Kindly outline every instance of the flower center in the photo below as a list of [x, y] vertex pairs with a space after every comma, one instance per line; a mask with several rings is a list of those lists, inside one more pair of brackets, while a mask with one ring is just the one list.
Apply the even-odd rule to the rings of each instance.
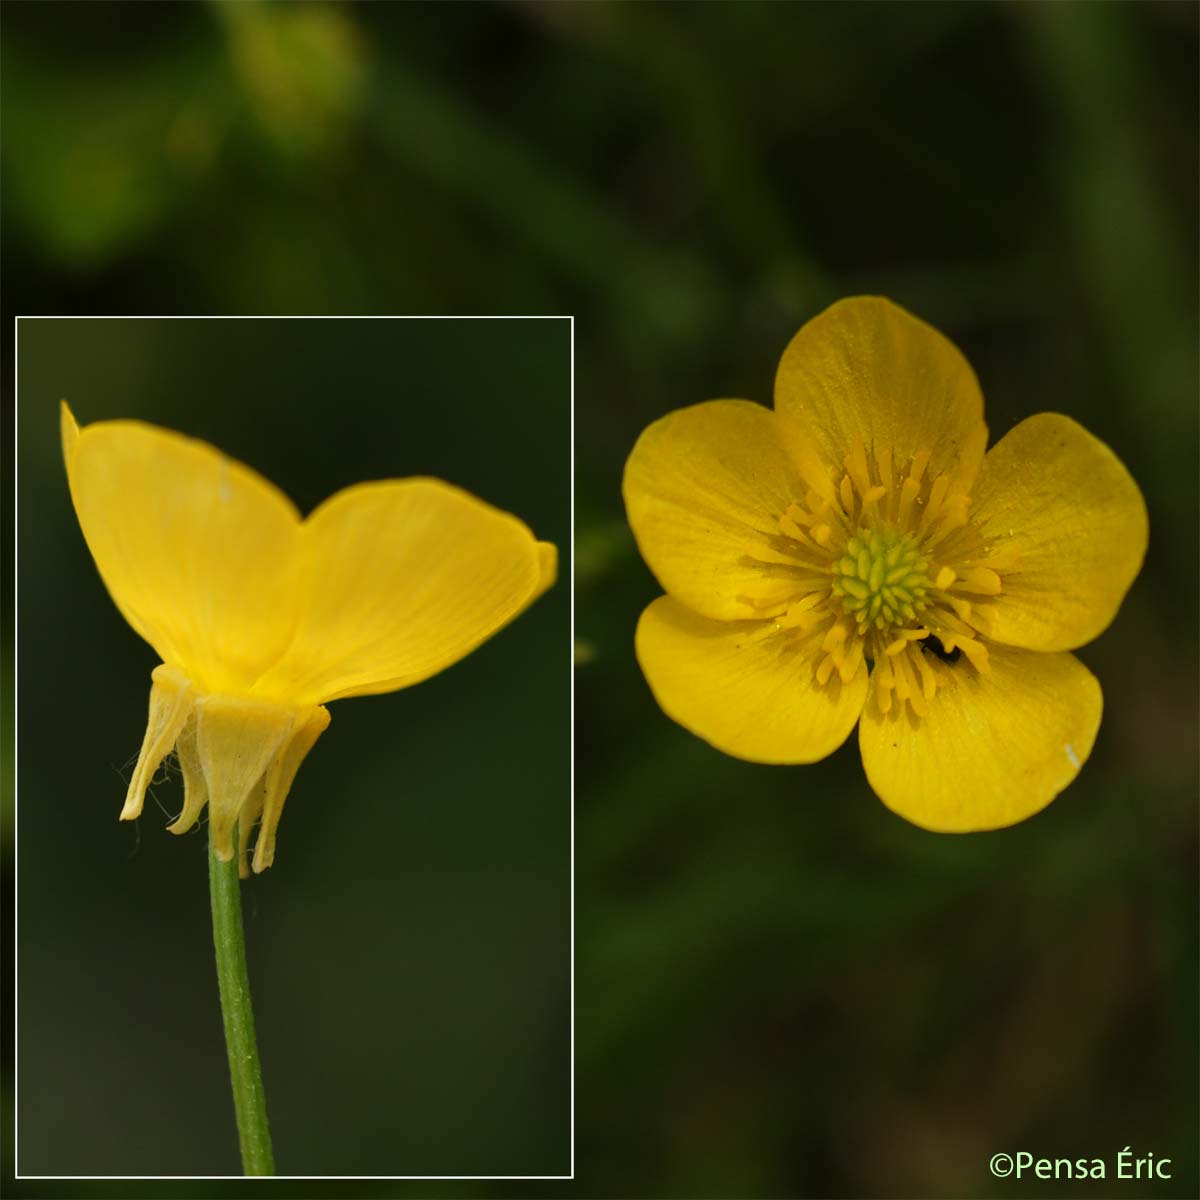
[[887, 529], [860, 529], [846, 542], [844, 555], [834, 563], [831, 587], [846, 614], [855, 620], [860, 634], [871, 628], [884, 632], [899, 623], [915, 621], [928, 602], [927, 596], [933, 585], [927, 572], [928, 562], [911, 533]]
[[988, 650], [979, 633], [987, 628], [989, 600], [1003, 590], [1000, 572], [1013, 565], [1001, 556], [993, 555], [968, 517], [969, 499], [960, 481], [947, 472], [927, 473], [932, 455], [922, 449], [903, 462], [888, 447], [868, 449], [859, 442], [845, 455], [843, 475], [823, 474], [822, 464], [810, 462], [812, 489], [778, 516], [779, 544], [794, 591], [783, 601], [773, 598], [775, 625], [809, 644], [817, 686], [825, 687], [835, 676], [848, 685], [863, 669], [870, 669], [874, 701], [884, 714], [897, 702], [917, 716], [926, 716], [940, 682], [962, 657], [976, 673], [988, 674]]

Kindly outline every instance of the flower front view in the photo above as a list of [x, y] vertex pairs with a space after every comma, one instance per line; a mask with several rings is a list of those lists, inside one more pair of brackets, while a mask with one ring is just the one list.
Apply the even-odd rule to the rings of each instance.
[[152, 673], [149, 723], [120, 818], [139, 817], [147, 787], [166, 756], [175, 748], [183, 774], [186, 800], [171, 832], [187, 832], [208, 804], [213, 852], [226, 863], [234, 856], [236, 826], [244, 847], [253, 822], [262, 821], [252, 857], [256, 873], [272, 864], [279, 817], [298, 767], [329, 722], [328, 701], [391, 691], [421, 682], [462, 658], [530, 605], [555, 580], [555, 547], [536, 540], [524, 523], [437, 479], [416, 478], [359, 484], [334, 495], [303, 520], [291, 501], [264, 478], [205, 443], [137, 421], [110, 421], [79, 428], [64, 404], [62, 412], [63, 449], [75, 512], [100, 574], [122, 615], [163, 661]]
[[1008, 826], [1040, 810], [1073, 780], [1092, 749], [1102, 714], [1101, 686], [1071, 652], [1106, 629], [1141, 566], [1148, 538], [1146, 509], [1135, 482], [1110, 450], [1067, 416], [1041, 413], [1020, 423], [988, 450], [981, 392], [968, 362], [943, 335], [884, 298], [853, 298], [839, 302], [805, 325], [789, 344], [777, 372], [774, 411], [742, 400], [714, 400], [667, 415], [641, 434], [623, 477], [628, 517], [643, 556], [666, 592], [643, 612], [636, 637], [637, 657], [659, 704], [672, 718], [725, 753], [764, 764], [809, 763], [831, 754], [858, 724], [860, 751], [870, 785], [891, 809], [924, 829], [959, 832]]

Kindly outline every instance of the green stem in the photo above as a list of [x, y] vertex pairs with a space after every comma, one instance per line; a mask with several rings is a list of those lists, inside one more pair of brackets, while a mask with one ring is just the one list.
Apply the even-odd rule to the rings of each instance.
[[214, 853], [210, 842], [208, 858], [214, 945], [222, 1013], [244, 1174], [251, 1176], [273, 1175], [275, 1171], [255, 1031], [246, 962], [240, 893], [238, 839], [236, 828], [234, 835], [235, 854], [229, 863], [221, 862]]

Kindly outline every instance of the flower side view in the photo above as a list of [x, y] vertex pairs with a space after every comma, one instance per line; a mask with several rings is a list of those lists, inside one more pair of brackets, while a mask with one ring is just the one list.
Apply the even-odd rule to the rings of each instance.
[[[148, 725], [120, 819], [137, 819], [151, 778], [172, 749], [177, 752], [185, 787], [184, 807], [169, 831], [187, 833], [208, 804], [213, 852], [225, 863], [233, 858], [235, 826], [244, 847], [252, 824], [262, 821], [252, 855], [255, 873], [271, 866], [280, 814], [299, 766], [331, 719], [325, 705], [342, 698], [389, 692], [423, 681], [462, 658], [522, 612], [555, 581], [557, 551], [515, 518], [436, 478], [411, 478], [359, 484], [338, 492], [303, 519], [291, 501], [265, 478], [206, 443], [138, 421], [105, 421], [80, 428], [64, 403], [60, 420], [64, 455], [74, 510], [101, 577], [121, 614], [163, 661], [152, 673]], [[249, 874], [245, 854], [238, 869]]]
[[818, 761], [841, 745], [857, 723], [863, 767], [873, 790], [895, 813], [930, 831], [963, 832], [1009, 826], [1039, 811], [1073, 780], [1092, 749], [1102, 714], [1101, 686], [1071, 652], [1107, 628], [1142, 564], [1149, 534], [1145, 505], [1136, 484], [1113, 452], [1067, 416], [1049, 413], [1028, 417], [988, 450], [982, 396], [970, 364], [942, 334], [884, 298], [842, 299], [805, 325], [789, 344], [777, 371], [774, 410], [743, 400], [713, 400], [669, 414], [643, 431], [626, 465], [623, 488], [628, 517], [643, 557], [667, 594], [644, 610], [636, 635], [637, 658], [660, 706], [673, 719], [723, 752], [759, 763], [794, 764]]

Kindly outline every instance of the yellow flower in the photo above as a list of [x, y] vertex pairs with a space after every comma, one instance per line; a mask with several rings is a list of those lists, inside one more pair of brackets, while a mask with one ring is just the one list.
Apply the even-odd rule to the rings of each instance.
[[271, 865], [282, 807], [300, 764], [330, 720], [325, 704], [342, 698], [393, 691], [423, 681], [465, 656], [531, 604], [555, 580], [556, 547], [536, 540], [524, 523], [437, 479], [417, 478], [365, 483], [340, 491], [303, 520], [290, 500], [266, 479], [207, 444], [136, 420], [101, 422], [80, 429], [64, 403], [61, 422], [64, 455], [75, 512], [99, 572], [121, 614], [163, 661], [153, 672], [147, 730], [120, 818], [138, 818], [147, 786], [171, 748], [176, 749], [185, 785], [184, 808], [169, 830], [181, 834], [193, 826], [207, 802], [214, 850], [224, 862], [232, 859], [236, 825], [244, 845], [253, 822], [262, 819], [252, 862], [256, 873]]
[[672, 718], [725, 753], [763, 763], [807, 763], [830, 755], [859, 723], [859, 746], [868, 781], [886, 805], [913, 823], [934, 831], [970, 831], [1008, 826], [1040, 810], [1072, 781], [1091, 751], [1102, 713], [1100, 684], [1070, 652], [1106, 629], [1140, 567], [1147, 546], [1147, 514], [1138, 487], [1112, 452], [1067, 416], [1043, 413], [1021, 422], [987, 452], [980, 386], [962, 354], [937, 331], [883, 298], [850, 298], [834, 305], [802, 328], [787, 347], [777, 373], [774, 411], [743, 400], [716, 400], [672, 413], [645, 430], [630, 456], [623, 481], [628, 517], [643, 556], [667, 593], [644, 611], [635, 637], [639, 662], [660, 706]]

